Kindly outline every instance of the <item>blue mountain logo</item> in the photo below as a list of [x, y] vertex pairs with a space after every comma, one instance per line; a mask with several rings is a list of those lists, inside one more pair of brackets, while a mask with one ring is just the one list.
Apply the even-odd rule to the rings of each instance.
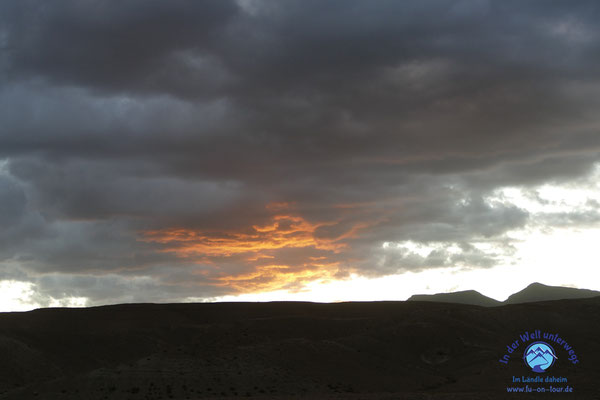
[[537, 341], [528, 346], [524, 353], [523, 358], [525, 362], [534, 372], [541, 373], [546, 371], [555, 361], [558, 357], [556, 356], [553, 348], [545, 342]]

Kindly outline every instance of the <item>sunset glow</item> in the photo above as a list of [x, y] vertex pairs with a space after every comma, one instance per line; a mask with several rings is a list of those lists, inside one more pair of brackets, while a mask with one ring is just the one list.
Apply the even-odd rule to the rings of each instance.
[[598, 7], [590, 2], [549, 2], [460, 1], [424, 2], [215, 0], [118, 3], [63, 1], [55, 3], [11, 0], [0, 4], [0, 199], [0, 298], [9, 310], [59, 305], [90, 306], [113, 303], [245, 300], [404, 300], [413, 294], [475, 289], [498, 300], [534, 282], [599, 290], [594, 255], [600, 238], [600, 90], [597, 53]]
[[[215, 279], [214, 285], [224, 287], [235, 292], [246, 293], [266, 292], [276, 290], [300, 290], [309, 282], [335, 279], [335, 275], [339, 273], [339, 261], [335, 261], [331, 258], [348, 247], [345, 239], [356, 237], [360, 230], [366, 228], [368, 224], [359, 223], [333, 238], [317, 237], [317, 229], [321, 227], [336, 226], [336, 222], [311, 223], [296, 215], [282, 214], [271, 217], [270, 221], [262, 225], [254, 225], [241, 232], [207, 232], [185, 229], [170, 229], [144, 232], [141, 240], [163, 245], [162, 252], [175, 254], [179, 257], [196, 263], [214, 265], [216, 269], [207, 274]], [[234, 275], [227, 275], [219, 270], [218, 265], [225, 259], [235, 257], [236, 261], [244, 264], [249, 271]], [[303, 252], [294, 257], [293, 265], [282, 264], [283, 252], [297, 248]], [[269, 204], [265, 209], [274, 210], [288, 207]]]
[[294, 248], [311, 247], [318, 249], [339, 252], [346, 245], [339, 241], [348, 235], [352, 235], [355, 229], [334, 240], [323, 240], [314, 237], [315, 229], [332, 223], [311, 224], [299, 216], [277, 215], [272, 218], [273, 223], [263, 226], [252, 226], [249, 233], [212, 233], [181, 229], [172, 229], [144, 232], [142, 240], [166, 245], [163, 251], [172, 252], [182, 257], [192, 257], [201, 255], [212, 256], [229, 256], [242, 253], [257, 253], [257, 257], [271, 257], [264, 252], [284, 248]]

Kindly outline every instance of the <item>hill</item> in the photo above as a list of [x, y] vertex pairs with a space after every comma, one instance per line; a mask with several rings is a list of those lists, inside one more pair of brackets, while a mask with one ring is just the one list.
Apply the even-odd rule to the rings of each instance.
[[545, 285], [537, 282], [531, 284], [524, 289], [511, 295], [503, 303], [483, 295], [477, 291], [471, 290], [446, 293], [441, 293], [429, 295], [421, 294], [414, 295], [407, 299], [407, 301], [419, 301], [448, 303], [465, 304], [489, 307], [512, 304], [519, 304], [532, 302], [590, 298], [600, 296], [600, 291]]
[[496, 300], [483, 295], [475, 290], [469, 290], [465, 291], [461, 291], [449, 293], [442, 293], [430, 295], [419, 294], [411, 296], [407, 301], [418, 301], [439, 302], [463, 304], [467, 304], [488, 307], [501, 305], [502, 303]]
[[504, 301], [504, 304], [515, 304], [531, 302], [556, 300], [589, 298], [597, 296], [600, 296], [600, 292], [586, 289], [579, 289], [566, 287], [550, 286], [535, 282], [531, 284], [524, 289], [508, 297], [508, 299]]
[[561, 334], [581, 357], [581, 363], [574, 365], [568, 361], [569, 355], [562, 347], [555, 346], [559, 359], [552, 367], [552, 376], [565, 376], [577, 392], [576, 399], [594, 399], [600, 391], [600, 364], [593, 362], [600, 357], [600, 298], [521, 304], [486, 308], [460, 304], [420, 302], [339, 303], [335, 304], [294, 303], [133, 304], [80, 309], [43, 309], [22, 313], [0, 313], [0, 400], [49, 399], [141, 399], [235, 399], [240, 397], [258, 399], [375, 399], [439, 400], [446, 399], [503, 399], [513, 377], [531, 374], [522, 361], [523, 345], [510, 355], [508, 365], [498, 361], [521, 332], [541, 329]]

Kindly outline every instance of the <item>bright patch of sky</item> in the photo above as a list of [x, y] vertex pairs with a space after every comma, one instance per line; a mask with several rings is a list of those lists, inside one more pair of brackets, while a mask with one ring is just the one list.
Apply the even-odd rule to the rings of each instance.
[[[490, 268], [470, 268], [466, 265], [404, 273], [371, 279], [355, 275], [346, 280], [336, 281], [314, 281], [299, 292], [278, 291], [266, 293], [253, 293], [214, 299], [221, 301], [268, 301], [285, 300], [325, 302], [346, 301], [403, 300], [416, 293], [429, 294], [474, 289], [485, 295], [501, 301], [533, 282], [539, 282], [550, 285], [585, 288], [600, 290], [599, 265], [597, 247], [600, 242], [600, 226], [591, 221], [587, 224], [552, 224], [552, 216], [558, 214], [573, 214], [600, 210], [600, 167], [597, 166], [590, 175], [578, 181], [565, 184], [545, 184], [534, 188], [504, 187], [498, 189], [485, 200], [490, 204], [513, 205], [528, 211], [532, 217], [526, 228], [508, 232], [507, 236], [516, 250], [513, 254], [500, 257], [501, 263]], [[462, 250], [454, 244], [423, 244], [409, 241], [399, 243], [387, 242], [382, 243], [382, 252], [395, 247], [425, 258], [435, 250], [445, 250], [447, 254], [459, 254]], [[485, 253], [503, 254], [503, 250], [494, 246], [493, 242], [482, 241], [470, 244]]]
[[44, 296], [43, 300], [37, 293], [35, 283], [10, 280], [2, 280], [0, 283], [0, 312], [29, 311], [37, 308], [48, 307], [84, 307], [88, 305], [88, 299], [84, 297], [72, 297], [56, 298]]
[[[506, 187], [498, 189], [485, 200], [490, 204], [514, 205], [528, 211], [531, 216], [530, 221], [524, 229], [509, 231], [507, 236], [516, 250], [513, 254], [500, 257], [501, 263], [490, 268], [471, 268], [467, 265], [426, 269], [419, 272], [407, 272], [375, 278], [369, 278], [353, 274], [346, 280], [316, 280], [306, 285], [303, 289], [291, 292], [283, 290], [259, 293], [250, 293], [208, 299], [202, 298], [184, 298], [184, 302], [216, 301], [306, 301], [327, 302], [352, 301], [404, 300], [416, 293], [430, 294], [474, 289], [489, 297], [502, 300], [533, 282], [600, 290], [597, 248], [600, 241], [600, 223], [552, 224], [552, 215], [573, 214], [600, 210], [600, 168], [596, 167], [590, 175], [576, 182], [558, 185], [546, 184], [532, 188]], [[35, 285], [31, 283], [5, 280], [0, 282], [0, 311], [23, 311], [41, 307], [81, 307], [89, 304], [85, 297], [72, 297], [43, 299], [43, 305], [35, 299]], [[454, 244], [442, 243], [423, 244], [412, 241], [382, 243], [382, 251], [396, 248], [424, 258], [436, 251], [444, 250], [449, 255], [460, 254], [463, 250]], [[503, 254], [502, 249], [495, 247], [493, 240], [469, 243], [486, 254]]]
[[33, 284], [29, 282], [23, 282], [7, 280], [2, 280], [0, 283], [0, 312], [19, 311], [27, 311], [37, 307], [38, 305], [31, 300], [35, 293]]

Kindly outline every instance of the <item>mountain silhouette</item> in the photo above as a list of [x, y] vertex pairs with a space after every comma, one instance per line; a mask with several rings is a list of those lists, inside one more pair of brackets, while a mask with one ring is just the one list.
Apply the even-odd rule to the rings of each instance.
[[530, 350], [529, 350], [525, 356], [526, 357], [532, 354], [535, 354], [536, 352], [536, 351], [532, 349]]
[[[548, 349], [543, 349], [539, 346], [534, 349], [530, 349], [524, 357], [527, 363], [527, 364], [531, 366], [533, 371], [539, 373], [544, 372], [544, 368], [541, 367], [544, 366], [549, 365], [553, 362], [552, 358], [556, 359], [557, 357]], [[538, 360], [540, 358], [542, 362], [535, 364], [534, 361]], [[528, 360], [529, 355], [536, 355], [532, 358]], [[552, 357], [550, 360], [544, 356], [548, 356]]]
[[538, 347], [537, 351], [542, 353], [543, 354], [548, 354], [554, 358], [556, 358], [556, 356], [551, 352], [553, 351], [548, 350], [544, 350]]
[[440, 302], [450, 303], [465, 304], [489, 307], [501, 305], [503, 303], [483, 295], [475, 290], [465, 290], [467, 291], [462, 291], [447, 293], [442, 293], [430, 295], [420, 294], [411, 296], [407, 301], [417, 301]]
[[537, 354], [537, 356], [543, 355], [542, 356], [547, 354], [553, 357], [553, 358], [557, 358], [550, 350], [546, 350], [541, 348], [542, 347], [537, 347], [536, 349], [532, 349], [528, 351], [525, 357], [526, 357], [532, 354]]
[[530, 363], [537, 359], [538, 358], [542, 358], [545, 362], [542, 364], [547, 364], [548, 362], [548, 361], [544, 356], [542, 353], [538, 353], [533, 359], [529, 361]]
[[531, 302], [557, 300], [569, 299], [592, 298], [590, 297], [600, 296], [600, 292], [592, 290], [555, 286], [550, 286], [535, 282], [531, 284], [524, 289], [508, 297], [502, 304], [518, 304]]
[[535, 282], [531, 284], [522, 290], [509, 296], [507, 300], [501, 302], [483, 295], [475, 290], [470, 290], [447, 293], [441, 293], [429, 295], [421, 294], [414, 295], [407, 299], [407, 301], [419, 301], [449, 303], [464, 304], [474, 305], [488, 307], [492, 307], [511, 304], [519, 304], [533, 302], [572, 299], [579, 299], [590, 298], [600, 296], [600, 292], [587, 289], [580, 289], [556, 286], [550, 286]]

